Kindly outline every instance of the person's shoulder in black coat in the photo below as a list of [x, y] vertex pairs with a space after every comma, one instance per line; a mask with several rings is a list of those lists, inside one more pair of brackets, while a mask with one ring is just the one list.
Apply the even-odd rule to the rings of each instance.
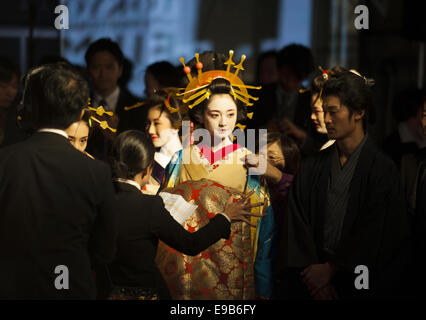
[[[95, 299], [95, 286], [90, 269], [95, 265], [108, 263], [112, 259], [116, 234], [115, 215], [109, 208], [108, 202], [112, 200], [114, 196], [109, 167], [99, 161], [92, 160], [74, 148], [65, 137], [54, 133], [41, 132], [35, 134], [27, 140], [0, 150], [0, 212], [0, 278], [2, 285], [0, 289], [0, 297], [7, 299]], [[55, 284], [59, 275], [56, 271], [57, 266], [67, 266], [69, 289], [58, 290]]]

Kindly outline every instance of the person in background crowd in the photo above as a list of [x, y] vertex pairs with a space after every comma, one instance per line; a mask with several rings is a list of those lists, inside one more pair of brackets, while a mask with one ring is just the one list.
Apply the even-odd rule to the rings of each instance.
[[0, 57], [0, 147], [15, 143], [16, 142], [24, 140], [26, 136], [25, 132], [18, 126], [18, 112], [17, 108], [20, 73], [19, 67], [9, 59], [5, 57]]
[[257, 74], [256, 72], [257, 80], [257, 84], [263, 86], [274, 84], [278, 82], [279, 76], [277, 65], [277, 53], [274, 49], [260, 54], [257, 60]]
[[[93, 88], [91, 103], [92, 107], [96, 109], [101, 105], [106, 112], [113, 112], [118, 118], [118, 125], [113, 128], [120, 132], [133, 128], [138, 123], [143, 122], [143, 119], [135, 119], [131, 113], [125, 111], [141, 101], [139, 99], [130, 95], [128, 91], [120, 89], [118, 81], [122, 75], [124, 56], [118, 44], [110, 39], [106, 38], [101, 38], [90, 44], [86, 52], [85, 57], [87, 70], [90, 77]], [[88, 152], [98, 159], [108, 161], [109, 153], [112, 146], [112, 140], [105, 136], [103, 130], [94, 130], [88, 146]]]
[[[274, 210], [277, 228], [278, 246], [278, 254], [274, 262], [274, 286], [272, 299], [282, 299], [286, 297], [288, 289], [285, 282], [285, 267], [287, 264], [287, 251], [288, 246], [287, 237], [287, 201], [288, 193], [294, 178], [299, 169], [301, 157], [299, 148], [294, 140], [283, 133], [275, 132], [268, 132], [267, 137], [267, 145], [266, 170], [263, 177], [267, 182], [271, 196], [271, 203]], [[256, 158], [250, 161], [250, 154], [246, 159], [246, 166], [251, 167], [257, 165]]]
[[390, 136], [386, 138], [383, 144], [383, 149], [395, 162], [399, 169], [401, 166], [401, 159], [403, 155], [416, 152], [418, 150], [426, 147], [426, 139], [423, 134], [422, 125], [421, 126], [423, 106], [426, 101], [426, 94], [425, 90], [412, 88], [401, 91], [395, 98], [393, 106], [393, 113], [398, 123], [398, 128]]
[[182, 86], [181, 81], [181, 75], [177, 68], [170, 63], [166, 61], [162, 61], [151, 64], [147, 68], [145, 74], [145, 95], [149, 98], [153, 95], [158, 91], [166, 88], [173, 87], [177, 88]]
[[151, 138], [156, 149], [151, 177], [145, 187], [144, 193], [156, 194], [160, 186], [163, 182], [164, 174], [170, 162], [178, 158], [179, 153], [182, 149], [182, 144], [179, 135], [179, 128], [181, 125], [182, 118], [179, 111], [180, 102], [172, 95], [170, 95], [164, 91], [160, 90], [145, 102], [144, 107], [147, 112], [147, 117], [145, 129]]
[[311, 93], [307, 90], [302, 90], [302, 83], [311, 73], [314, 69], [314, 63], [312, 54], [310, 49], [304, 46], [296, 44], [291, 44], [281, 49], [276, 55], [279, 79], [277, 83], [265, 86], [262, 89], [261, 94], [255, 108], [255, 112], [252, 120], [248, 122], [248, 128], [267, 128], [270, 130], [283, 132], [295, 139], [301, 149], [303, 155], [312, 154], [318, 150], [316, 141], [319, 137], [310, 119]]
[[324, 115], [322, 93], [322, 88], [324, 84], [330, 77], [334, 77], [340, 73], [347, 71], [347, 70], [339, 66], [335, 66], [330, 70], [322, 70], [322, 74], [313, 78], [311, 82], [310, 90], [312, 94], [311, 101], [311, 118], [315, 125], [317, 132], [327, 139], [321, 147], [320, 150], [322, 150], [328, 147], [334, 143], [334, 140], [328, 139], [327, 134], [327, 130], [325, 122]]

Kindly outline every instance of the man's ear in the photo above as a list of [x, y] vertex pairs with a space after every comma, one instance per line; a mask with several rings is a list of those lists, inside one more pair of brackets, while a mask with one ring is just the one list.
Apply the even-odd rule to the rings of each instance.
[[117, 78], [121, 78], [123, 71], [123, 66], [119, 66], [119, 77]]
[[365, 113], [365, 110], [360, 110], [362, 111], [356, 112], [354, 116], [355, 120], [360, 120], [364, 117]]

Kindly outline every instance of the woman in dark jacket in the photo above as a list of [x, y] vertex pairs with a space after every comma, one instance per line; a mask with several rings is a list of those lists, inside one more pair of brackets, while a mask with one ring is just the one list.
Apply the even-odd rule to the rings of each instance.
[[118, 235], [116, 252], [114, 260], [107, 268], [111, 283], [115, 288], [128, 287], [143, 288], [154, 293], [161, 299], [170, 299], [169, 291], [154, 261], [159, 240], [187, 255], [196, 255], [222, 238], [228, 239], [230, 234], [230, 221], [244, 221], [248, 223], [246, 216], [250, 216], [249, 208], [263, 204], [249, 204], [249, 194], [243, 196], [238, 202], [233, 202], [231, 197], [227, 203], [223, 213], [218, 214], [204, 227], [193, 233], [186, 231], [170, 214], [165, 208], [162, 200], [159, 196], [143, 195], [141, 189], [149, 179], [155, 150], [150, 137], [139, 131], [132, 130], [124, 132], [117, 137], [113, 149], [113, 169], [117, 196], [114, 206], [118, 222]]

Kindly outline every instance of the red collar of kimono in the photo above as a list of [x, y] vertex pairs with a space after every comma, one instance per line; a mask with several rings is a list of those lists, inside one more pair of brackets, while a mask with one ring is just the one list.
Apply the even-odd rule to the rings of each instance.
[[203, 144], [198, 146], [203, 156], [208, 160], [210, 164], [212, 164], [223, 159], [224, 158], [229, 154], [241, 148], [243, 147], [237, 144], [233, 144], [225, 146], [215, 152], [213, 152], [209, 146]]

